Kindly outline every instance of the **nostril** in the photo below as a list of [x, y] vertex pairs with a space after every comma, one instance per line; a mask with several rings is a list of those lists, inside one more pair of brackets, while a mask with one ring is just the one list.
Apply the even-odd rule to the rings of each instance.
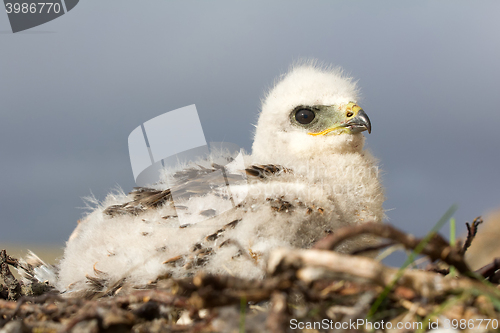
[[349, 111], [348, 113], [347, 111], [347, 117], [352, 117], [353, 116], [353, 112]]

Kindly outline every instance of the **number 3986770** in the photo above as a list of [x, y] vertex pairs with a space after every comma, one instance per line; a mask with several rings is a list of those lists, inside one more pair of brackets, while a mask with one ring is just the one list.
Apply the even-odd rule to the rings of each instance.
[[37, 13], [41, 14], [42, 13], [59, 13], [61, 10], [61, 5], [58, 3], [5, 3], [7, 14], [14, 13], [23, 13], [25, 14], [29, 13], [33, 14]]

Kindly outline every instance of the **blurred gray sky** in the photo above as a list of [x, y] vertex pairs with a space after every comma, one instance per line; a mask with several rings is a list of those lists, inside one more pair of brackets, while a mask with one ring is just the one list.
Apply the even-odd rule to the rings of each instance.
[[372, 120], [373, 130], [366, 144], [381, 161], [388, 198], [385, 204], [390, 222], [418, 235], [425, 234], [454, 201], [460, 204], [456, 217], [462, 232], [463, 223], [500, 205], [500, 132], [500, 1], [423, 1], [419, 2], [399, 1], [180, 1], [84, 0], [64, 16], [38, 27], [16, 34], [11, 34], [7, 15], [0, 12], [0, 242], [27, 242], [63, 244], [82, 215], [83, 197], [92, 194], [102, 200], [110, 189], [118, 185], [128, 192], [134, 185], [127, 144], [128, 134], [143, 122], [168, 111], [196, 103], [207, 140], [233, 142], [249, 150], [261, 99], [276, 77], [287, 70], [292, 61], [310, 57], [340, 66], [359, 80], [363, 97], [360, 103]]

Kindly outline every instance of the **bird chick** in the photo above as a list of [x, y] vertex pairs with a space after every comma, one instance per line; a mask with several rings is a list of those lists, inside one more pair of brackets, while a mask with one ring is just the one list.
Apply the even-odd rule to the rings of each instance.
[[[244, 194], [244, 200], [235, 208], [220, 214], [221, 189], [214, 188], [208, 193], [172, 202], [172, 190], [189, 192], [195, 184], [189, 181], [189, 186], [179, 182], [171, 189], [164, 184], [158, 184], [153, 188], [139, 188], [127, 195], [121, 192], [111, 194], [80, 222], [67, 243], [55, 283], [57, 288], [68, 293], [83, 292], [100, 292], [124, 284], [136, 287], [142, 287], [162, 276], [186, 277], [200, 270], [217, 274], [229, 274], [249, 278], [263, 277], [266, 257], [272, 249], [279, 247], [293, 247], [308, 248], [316, 241], [339, 227], [370, 221], [382, 222], [384, 194], [380, 183], [377, 162], [371, 154], [363, 148], [365, 138], [362, 131], [371, 132], [371, 123], [366, 113], [358, 104], [358, 90], [355, 81], [343, 74], [340, 69], [319, 66], [311, 61], [293, 66], [268, 93], [263, 102], [257, 125], [251, 154], [244, 155], [246, 179], [231, 188], [232, 195]], [[212, 165], [193, 164], [174, 172], [167, 172], [167, 177], [181, 179], [187, 173], [206, 173], [218, 169]], [[208, 218], [196, 224], [179, 225], [178, 209], [187, 209], [191, 215], [203, 214]], [[367, 246], [374, 241], [367, 236], [342, 244], [338, 251], [346, 252], [360, 246]]]

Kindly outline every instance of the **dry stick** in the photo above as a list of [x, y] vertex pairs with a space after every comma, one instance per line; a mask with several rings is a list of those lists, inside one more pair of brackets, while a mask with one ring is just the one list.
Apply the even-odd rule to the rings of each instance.
[[466, 224], [468, 230], [468, 234], [465, 242], [461, 250], [461, 254], [464, 255], [467, 250], [470, 246], [477, 233], [478, 227], [479, 224], [483, 223], [481, 216], [475, 218], [471, 226], [467, 221]]
[[392, 241], [388, 242], [363, 248], [354, 250], [355, 251], [350, 252], [351, 255], [356, 255], [361, 254], [366, 252], [377, 251], [384, 249], [384, 248], [392, 246], [397, 244], [397, 242]]
[[500, 271], [498, 271], [490, 278], [490, 282], [498, 284], [500, 283]]
[[[338, 230], [333, 234], [326, 237], [317, 242], [313, 248], [324, 250], [333, 250], [342, 242], [347, 239], [363, 234], [372, 234], [380, 237], [387, 238], [402, 244], [405, 248], [414, 250], [419, 245], [422, 240], [411, 235], [405, 233], [390, 225], [371, 222], [351, 227], [345, 227]], [[464, 260], [461, 250], [451, 246], [442, 236], [435, 234], [420, 253], [428, 256], [432, 261], [441, 260], [450, 265], [455, 266], [460, 273], [465, 274], [470, 273], [470, 269]]]
[[[372, 259], [342, 254], [334, 252], [319, 250], [301, 250], [279, 249], [272, 252], [268, 264], [268, 273], [273, 274], [293, 268], [297, 270], [297, 277], [307, 283], [318, 279], [331, 277], [331, 273], [344, 274], [368, 280], [370, 282], [385, 287], [393, 282], [399, 270], [384, 265]], [[490, 293], [496, 291], [477, 281], [466, 278], [447, 279], [432, 272], [412, 270], [403, 272], [396, 284], [408, 288], [425, 297], [431, 298], [451, 292], [473, 288]], [[321, 270], [310, 268], [321, 268]]]
[[500, 257], [497, 257], [489, 264], [482, 267], [475, 271], [477, 273], [487, 279], [492, 277], [494, 276], [496, 271], [500, 269]]
[[[480, 216], [475, 218], [471, 226], [467, 221], [466, 224], [468, 232], [465, 243], [463, 245], [460, 250], [462, 257], [470, 246], [477, 233], [479, 224], [484, 223]], [[440, 268], [435, 264], [430, 263], [426, 270], [431, 271], [445, 275], [449, 274], [451, 268]], [[493, 274], [495, 270], [500, 269], [500, 266], [495, 266], [495, 262], [487, 266], [491, 268], [498, 267], [491, 272], [487, 271], [483, 272], [486, 266], [474, 272], [486, 278], [488, 278]], [[459, 242], [457, 242], [457, 247], [461, 248], [460, 247]]]

